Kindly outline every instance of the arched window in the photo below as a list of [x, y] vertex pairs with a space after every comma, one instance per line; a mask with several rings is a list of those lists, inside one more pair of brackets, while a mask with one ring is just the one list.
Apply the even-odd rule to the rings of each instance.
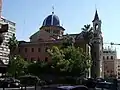
[[31, 48], [31, 52], [34, 52], [34, 48]]
[[27, 48], [25, 48], [25, 52], [27, 52]]
[[38, 48], [38, 52], [41, 52], [41, 48]]
[[111, 56], [112, 61], [113, 60], [113, 56]]
[[98, 30], [98, 24], [95, 25], [95, 30]]
[[45, 57], [45, 61], [47, 62], [48, 61], [48, 57]]
[[107, 61], [109, 58], [109, 56], [107, 56]]

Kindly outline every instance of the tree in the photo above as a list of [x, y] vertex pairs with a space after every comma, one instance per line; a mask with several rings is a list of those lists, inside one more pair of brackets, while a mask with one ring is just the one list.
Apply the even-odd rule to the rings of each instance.
[[[45, 73], [49, 70], [50, 68], [47, 68], [48, 67], [48, 63], [44, 62], [45, 61], [37, 62], [37, 63], [32, 63], [28, 65], [28, 67], [27, 67], [27, 74], [31, 74], [31, 75], [39, 76], [40, 74]], [[46, 69], [47, 68], [47, 69]]]
[[8, 74], [12, 76], [17, 77], [21, 75], [25, 74], [25, 69], [27, 68], [28, 64], [28, 63], [29, 62], [25, 61], [24, 60], [21, 56], [17, 55], [16, 56], [11, 58], [8, 68]]
[[52, 58], [52, 64], [51, 68], [52, 66], [56, 71], [56, 72], [61, 74], [64, 75], [78, 76], [85, 75], [85, 74], [88, 70], [91, 64], [90, 59], [90, 57], [85, 54], [82, 49], [78, 47], [78, 48], [73, 47], [75, 46], [69, 46], [66, 48], [59, 49], [59, 48], [55, 46], [50, 50], [48, 52]]
[[91, 69], [91, 76], [94, 78], [98, 77], [100, 74], [100, 66], [99, 65], [95, 65], [97, 64], [96, 59], [97, 55], [96, 57], [95, 46], [93, 42], [92, 42], [94, 37], [95, 37], [98, 35], [94, 33], [92, 27], [90, 27], [89, 23], [88, 25], [84, 25], [84, 28], [82, 28], [83, 32], [83, 35], [84, 39], [90, 47], [91, 53], [92, 62]]
[[92, 46], [91, 40], [92, 40], [94, 36], [94, 35], [92, 27], [90, 27], [90, 24], [86, 24], [88, 25], [84, 25], [84, 28], [82, 28], [83, 32], [83, 35], [84, 39], [91, 48]]
[[13, 35], [9, 40], [8, 44], [10, 51], [10, 55], [14, 54], [15, 51], [18, 46], [19, 42], [17, 40], [15, 36], [15, 34], [13, 34]]
[[75, 41], [75, 39], [71, 36], [67, 34], [63, 37], [63, 43], [62, 47], [65, 48], [68, 46], [73, 46]]

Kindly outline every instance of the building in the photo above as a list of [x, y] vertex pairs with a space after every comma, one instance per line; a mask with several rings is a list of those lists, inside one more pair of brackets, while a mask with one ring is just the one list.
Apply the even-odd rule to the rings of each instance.
[[15, 29], [16, 31], [15, 24], [15, 23], [2, 17], [1, 18], [0, 22], [0, 26], [3, 24], [8, 24], [9, 26], [8, 32], [6, 32], [2, 34], [4, 37], [3, 43], [1, 44], [0, 49], [0, 60], [2, 60], [4, 64], [8, 64], [9, 60], [9, 55], [10, 51], [8, 46], [9, 38], [10, 38], [14, 35], [12, 34], [15, 34]]
[[[42, 25], [39, 29], [40, 30], [36, 32], [31, 36], [30, 37], [30, 42], [26, 42], [24, 41], [20, 42], [19, 48], [19, 52], [18, 52], [21, 56], [25, 58], [25, 60], [38, 61], [42, 60], [45, 61], [43, 60], [47, 61], [51, 59], [50, 58], [47, 52], [46, 51], [47, 49], [52, 47], [53, 46], [57, 46], [61, 45], [63, 41], [63, 37], [65, 37], [64, 33], [65, 29], [60, 25], [60, 22], [58, 16], [55, 15], [53, 11], [52, 14], [45, 18]], [[88, 45], [85, 42], [82, 36], [82, 32], [81, 34], [68, 34], [72, 37], [75, 38], [75, 46], [82, 46], [80, 47], [84, 48], [85, 52], [88, 52], [88, 47], [87, 49]]]
[[103, 40], [101, 28], [101, 24], [102, 22], [99, 17], [98, 14], [97, 10], [96, 9], [94, 20], [92, 21], [93, 23], [93, 29], [94, 35], [91, 41], [91, 55], [93, 63], [91, 67], [91, 74], [93, 78], [100, 77], [104, 76], [102, 74], [102, 60], [103, 46]]
[[117, 76], [119, 80], [120, 78], [120, 59], [117, 59], [118, 67]]
[[104, 73], [104, 77], [117, 77], [118, 63], [117, 58], [117, 54], [116, 50], [114, 50], [108, 47], [109, 48], [104, 48], [103, 51], [103, 65]]
[[[60, 25], [59, 17], [54, 14], [54, 12], [52, 12], [52, 14], [47, 16], [44, 20], [42, 25], [37, 32], [36, 32], [31, 36], [30, 37], [30, 41], [28, 42], [24, 41], [20, 41], [19, 47], [18, 50], [18, 54], [20, 54], [25, 60], [29, 60], [33, 62], [35, 61], [39, 61], [44, 60], [42, 61], [47, 61], [51, 60], [47, 52], [46, 51], [47, 49], [52, 47], [53, 46], [58, 46], [62, 45], [63, 39], [66, 35], [64, 35], [65, 28]], [[93, 22], [93, 30], [95, 34], [94, 37], [91, 42], [94, 47], [94, 54], [95, 54], [93, 58], [95, 62], [93, 66], [96, 66], [97, 68], [98, 69], [94, 69], [98, 74], [95, 75], [99, 76], [100, 66], [101, 65], [99, 65], [101, 61], [102, 51], [102, 44], [101, 21], [98, 16], [97, 9], [95, 15]], [[69, 34], [69, 36], [73, 38], [75, 42], [74, 44], [76, 47], [80, 47], [88, 54], [90, 51], [88, 44], [86, 42], [83, 37], [83, 32], [76, 34]]]

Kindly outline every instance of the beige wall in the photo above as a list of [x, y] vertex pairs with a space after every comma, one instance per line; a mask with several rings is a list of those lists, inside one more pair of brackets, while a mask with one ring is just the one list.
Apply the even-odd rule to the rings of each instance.
[[[50, 57], [46, 51], [46, 48], [52, 48], [54, 46], [61, 46], [62, 42], [63, 41], [51, 41], [47, 42], [33, 42], [35, 43], [32, 42], [20, 44], [19, 48], [18, 53], [19, 54], [24, 58], [31, 61], [31, 58], [34, 58], [32, 59], [37, 61], [38, 59], [41, 60], [45, 60], [45, 59], [47, 56], [49, 61], [50, 59]], [[86, 44], [78, 42], [76, 42], [75, 46], [78, 47], [84, 48], [82, 49], [86, 52], [90, 52], [89, 51], [88, 49], [90, 49], [85, 47], [88, 47]], [[32, 53], [32, 49], [33, 47], [34, 51]], [[40, 48], [40, 52], [39, 50]], [[28, 50], [25, 50], [26, 49]]]
[[117, 76], [117, 56], [116, 51], [109, 49], [105, 49], [107, 50], [103, 50], [103, 64], [104, 72], [104, 76], [108, 76], [115, 75]]
[[118, 63], [118, 73], [117, 74], [119, 79], [120, 77], [120, 59], [117, 59]]

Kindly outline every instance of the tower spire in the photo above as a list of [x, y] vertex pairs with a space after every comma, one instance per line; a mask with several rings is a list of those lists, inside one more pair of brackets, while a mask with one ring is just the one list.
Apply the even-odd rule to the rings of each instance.
[[97, 9], [96, 10], [93, 22], [96, 20], [99, 20], [99, 18], [98, 14]]

